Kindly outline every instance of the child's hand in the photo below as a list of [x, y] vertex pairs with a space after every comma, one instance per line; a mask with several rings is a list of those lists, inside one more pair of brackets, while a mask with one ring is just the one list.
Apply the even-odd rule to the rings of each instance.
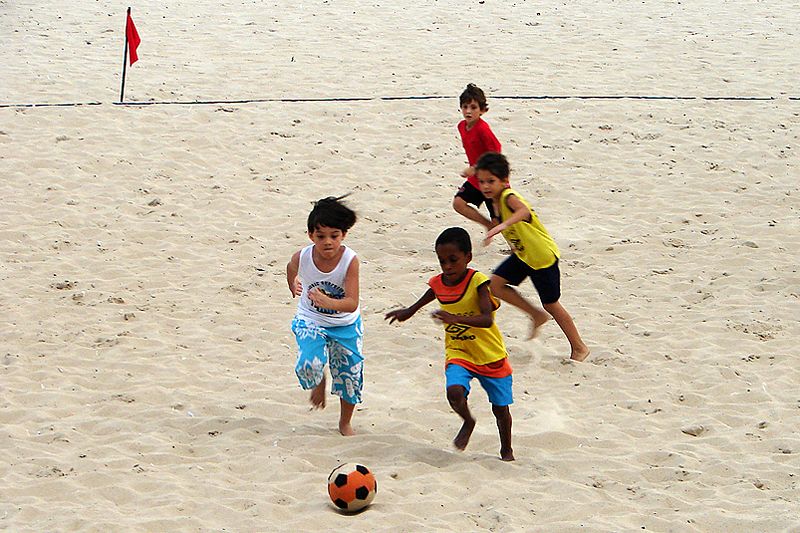
[[502, 222], [501, 224], [497, 224], [487, 231], [486, 237], [484, 238], [483, 243], [484, 246], [488, 246], [491, 242], [492, 238], [496, 235], [502, 232], [502, 229], [504, 229]]
[[395, 321], [403, 322], [409, 319], [414, 314], [407, 308], [402, 308], [404, 309], [399, 309], [388, 312], [385, 316], [385, 320], [389, 320], [390, 325]]
[[291, 288], [293, 298], [301, 295], [303, 290], [302, 283], [298, 275], [294, 279], [293, 285], [292, 290]]
[[332, 309], [332, 307], [334, 300], [325, 294], [319, 287], [315, 287], [308, 292], [309, 298], [316, 307], [327, 309]]
[[467, 177], [473, 176], [475, 175], [475, 171], [474, 167], [470, 166], [468, 166], [461, 172], [461, 176], [466, 178]]
[[437, 320], [446, 324], [453, 324], [458, 323], [459, 316], [446, 312], [440, 309], [432, 312], [431, 315], [434, 320]]

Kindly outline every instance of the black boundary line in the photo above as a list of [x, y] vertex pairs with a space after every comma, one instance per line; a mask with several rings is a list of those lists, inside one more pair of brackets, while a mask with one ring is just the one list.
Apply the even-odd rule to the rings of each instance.
[[[111, 102], [113, 106], [136, 107], [163, 105], [213, 105], [259, 103], [291, 103], [389, 101], [412, 100], [456, 99], [452, 96], [432, 95], [415, 96], [354, 97], [265, 98], [259, 99], [172, 101], [149, 101]], [[523, 100], [619, 100], [627, 99], [640, 100], [684, 101], [691, 100], [720, 101], [776, 101], [778, 97], [722, 96], [670, 96], [648, 95], [500, 95], [490, 97], [494, 99]], [[102, 102], [68, 102], [66, 103], [40, 103], [0, 104], [0, 108], [74, 107], [85, 106], [96, 106], [107, 105]], [[789, 96], [788, 100], [797, 102], [800, 98]]]
[[46, 107], [67, 107], [90, 106], [98, 106], [105, 105], [101, 102], [79, 102], [75, 103], [36, 103], [14, 104], [0, 104], [0, 108], [23, 108]]

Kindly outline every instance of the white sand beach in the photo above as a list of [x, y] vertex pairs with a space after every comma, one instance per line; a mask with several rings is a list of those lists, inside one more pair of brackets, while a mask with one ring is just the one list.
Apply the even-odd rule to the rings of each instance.
[[[128, 69], [125, 100], [154, 105], [118, 106], [126, 5], [82, 0], [47, 6], [28, 1], [0, 1], [0, 298], [0, 531], [619, 531], [704, 532], [800, 531], [800, 219], [799, 11], [782, 2], [470, 2], [370, 3], [330, 0], [312, 2], [134, 2], [131, 10], [142, 40], [138, 62]], [[530, 202], [561, 248], [562, 299], [593, 353], [585, 363], [569, 362], [569, 346], [556, 324], [547, 324], [539, 340], [526, 341], [528, 323], [519, 311], [504, 304], [496, 315], [514, 366], [514, 463], [499, 461], [497, 428], [484, 392], [476, 386], [469, 400], [478, 423], [468, 449], [457, 453], [450, 444], [461, 422], [444, 397], [442, 329], [422, 313], [400, 326], [382, 320], [388, 310], [413, 303], [439, 268], [432, 242], [449, 225], [468, 228], [475, 244], [474, 267], [488, 273], [505, 257], [502, 239], [483, 249], [481, 228], [456, 215], [450, 204], [466, 160], [457, 132], [458, 95], [469, 81], [483, 87], [489, 99], [488, 121], [512, 164], [511, 182]], [[314, 199], [347, 193], [360, 218], [345, 240], [361, 259], [361, 308], [365, 325], [365, 399], [352, 419], [358, 435], [345, 439], [336, 432], [337, 407], [312, 412], [292, 370], [297, 352], [289, 326], [296, 304], [286, 287], [285, 267], [290, 255], [308, 242], [304, 223]], [[380, 489], [371, 508], [353, 517], [336, 512], [326, 494], [327, 475], [339, 462], [361, 462], [375, 471]], [[97, 104], [33, 107], [24, 104]]]

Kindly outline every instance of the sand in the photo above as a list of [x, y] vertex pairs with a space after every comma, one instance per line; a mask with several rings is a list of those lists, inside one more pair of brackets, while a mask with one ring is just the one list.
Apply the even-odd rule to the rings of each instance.
[[[798, 12], [781, 2], [599, 3], [422, 2], [402, 6], [361, 2], [160, 3], [147, 0], [132, 5], [142, 44], [127, 79], [126, 100], [144, 102], [267, 99], [323, 100], [118, 107], [124, 6], [84, 1], [53, 7], [31, 2], [0, 2], [0, 104], [98, 103], [90, 106], [0, 108], [0, 528], [9, 531], [725, 531], [798, 531], [800, 499], [799, 211]], [[593, 352], [585, 363], [569, 362], [569, 346], [555, 324], [547, 324], [540, 339], [528, 342], [525, 317], [506, 304], [497, 313], [515, 371], [514, 464], [499, 461], [497, 430], [484, 392], [476, 388], [470, 399], [478, 424], [468, 449], [460, 454], [449, 445], [460, 424], [444, 396], [441, 329], [423, 314], [400, 326], [384, 323], [384, 312], [414, 302], [438, 267], [432, 244], [441, 229], [458, 224], [469, 230], [476, 245], [473, 266], [487, 273], [505, 257], [502, 240], [481, 248], [482, 231], [449, 208], [465, 159], [455, 128], [459, 118], [457, 95], [469, 81], [482, 86], [489, 96], [488, 120], [512, 163], [512, 183], [531, 203], [562, 249], [562, 300]], [[346, 193], [361, 217], [345, 241], [360, 254], [366, 364], [365, 401], [354, 415], [355, 438], [337, 435], [337, 406], [311, 412], [292, 370], [297, 349], [288, 326], [296, 306], [285, 284], [285, 264], [307, 241], [304, 222], [313, 199]], [[331, 507], [325, 489], [327, 475], [339, 462], [363, 462], [376, 472], [380, 492], [367, 512], [345, 517]], [[668, 99], [503, 98], [514, 96], [623, 96], [664, 96]]]

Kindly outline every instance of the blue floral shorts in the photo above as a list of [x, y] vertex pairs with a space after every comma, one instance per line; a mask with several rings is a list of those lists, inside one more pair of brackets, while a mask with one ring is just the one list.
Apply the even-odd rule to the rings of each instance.
[[351, 404], [360, 403], [363, 384], [363, 358], [362, 353], [363, 327], [361, 317], [351, 325], [332, 327], [320, 326], [296, 317], [292, 321], [291, 329], [295, 335], [299, 350], [295, 371], [301, 386], [306, 390], [312, 389], [320, 384], [324, 376], [324, 366], [328, 364], [331, 376], [331, 392]]

